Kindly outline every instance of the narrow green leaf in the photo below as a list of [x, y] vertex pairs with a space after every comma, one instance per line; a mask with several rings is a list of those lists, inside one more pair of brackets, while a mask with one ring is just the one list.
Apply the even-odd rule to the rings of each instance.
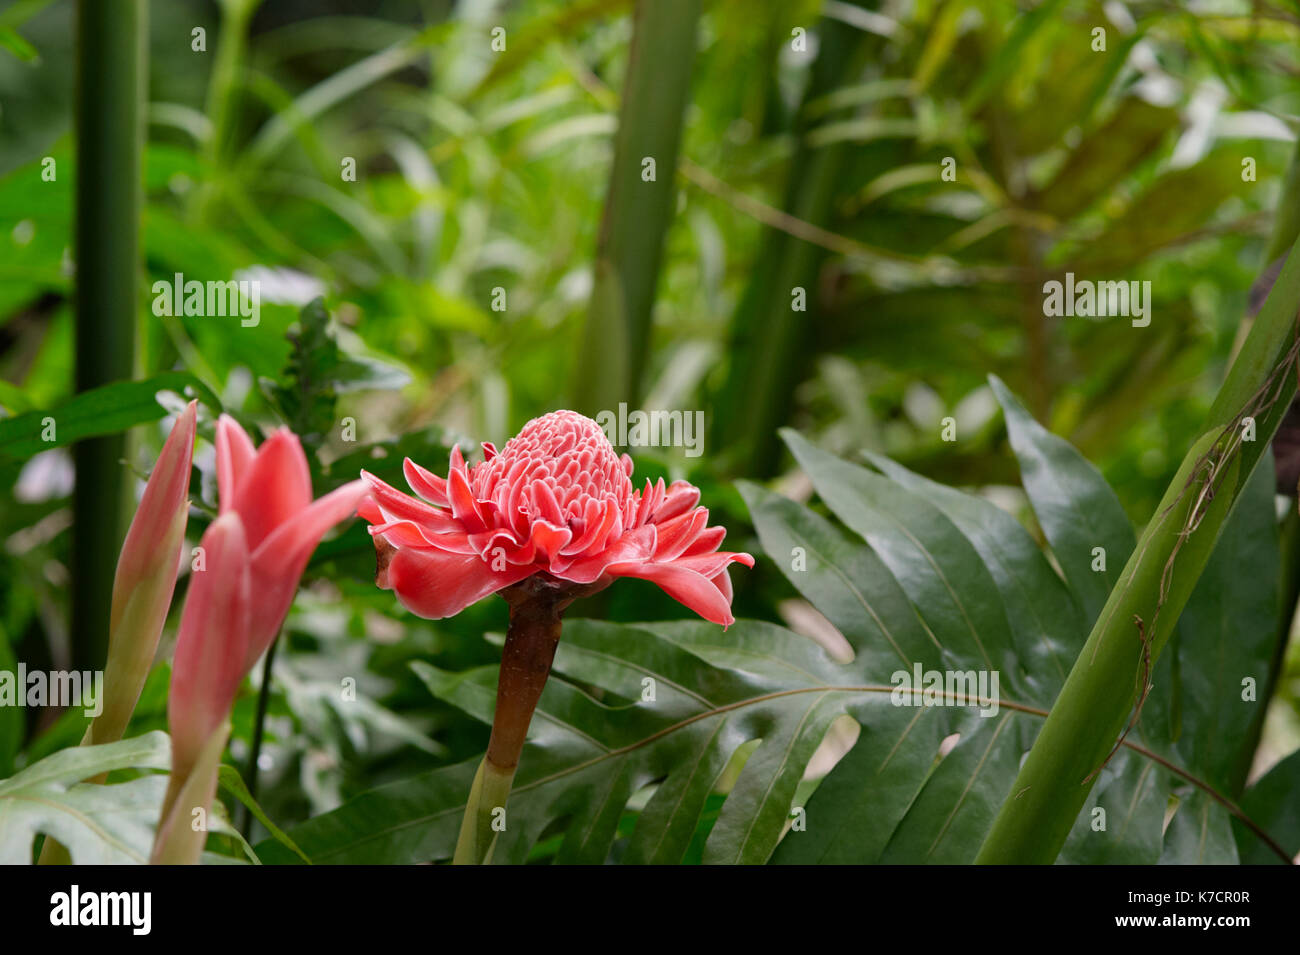
[[1087, 622], [1095, 621], [1136, 543], [1133, 530], [1114, 492], [1094, 466], [1067, 442], [1039, 425], [999, 379], [991, 375], [990, 383], [1003, 409], [1011, 445], [1019, 463], [1023, 484], [1043, 531], [1072, 591], [1079, 597]]
[[[291, 851], [308, 865], [311, 861], [284, 831], [273, 822], [249, 792], [238, 771], [235, 767], [223, 764], [219, 767], [218, 776], [219, 785], [241, 802], [266, 829], [276, 841]], [[237, 830], [233, 830], [243, 845], [249, 849], [255, 861], [258, 857]]]
[[39, 452], [73, 443], [85, 438], [116, 434], [136, 425], [162, 418], [167, 411], [155, 398], [163, 390], [192, 395], [214, 409], [220, 409], [220, 403], [214, 394], [193, 376], [183, 372], [166, 372], [144, 380], [113, 383], [78, 395], [57, 408], [49, 411], [34, 411], [0, 420], [0, 462], [24, 460]]

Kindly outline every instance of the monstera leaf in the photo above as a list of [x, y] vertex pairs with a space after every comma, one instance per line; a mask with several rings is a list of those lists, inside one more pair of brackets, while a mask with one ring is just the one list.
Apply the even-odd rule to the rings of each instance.
[[34, 839], [39, 832], [54, 838], [68, 849], [75, 864], [112, 864], [145, 863], [148, 859], [167, 780], [165, 775], [150, 774], [106, 786], [81, 781], [119, 769], [166, 769], [170, 762], [170, 744], [165, 732], [152, 732], [143, 736], [104, 745], [68, 748], [55, 753], [0, 782], [0, 864], [30, 864]]
[[[995, 381], [1026, 490], [1050, 550], [1044, 550], [1020, 521], [982, 497], [936, 484], [882, 457], [870, 456], [871, 469], [839, 459], [789, 431], [783, 437], [832, 518], [754, 484], [740, 485], [767, 557], [844, 636], [854, 655], [844, 663], [807, 638], [770, 623], [742, 620], [726, 631], [699, 621], [626, 625], [580, 620], [567, 621], [552, 674], [534, 718], [493, 861], [759, 863], [842, 862], [965, 863], [973, 860], [1133, 543], [1133, 531], [1106, 481], [1072, 447], [1047, 432]], [[1277, 559], [1271, 491], [1262, 477], [1242, 499], [1183, 621], [1174, 650], [1163, 655], [1138, 723], [1101, 773], [1060, 860], [1074, 862], [1236, 861], [1235, 841], [1259, 838], [1233, 829], [1230, 812], [1260, 704], [1243, 700], [1243, 679], [1263, 685], [1275, 638]], [[450, 859], [477, 759], [375, 789], [294, 829], [291, 836], [313, 862], [411, 862]], [[416, 662], [415, 669], [435, 695], [488, 725], [495, 703], [496, 667], [452, 673]], [[860, 726], [856, 741], [807, 799], [810, 761], [835, 720], [848, 716]], [[292, 861], [282, 848], [266, 842], [257, 850], [264, 859]], [[1167, 830], [1163, 822], [1172, 795], [1178, 807]], [[925, 691], [935, 673], [944, 685]]]

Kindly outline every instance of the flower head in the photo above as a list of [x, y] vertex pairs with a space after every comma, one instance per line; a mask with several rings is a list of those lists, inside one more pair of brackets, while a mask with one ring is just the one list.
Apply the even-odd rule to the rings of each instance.
[[353, 514], [367, 490], [363, 481], [352, 481], [313, 501], [309, 467], [298, 437], [287, 428], [276, 429], [258, 449], [234, 418], [222, 414], [216, 429], [217, 471], [220, 515], [237, 514], [244, 530], [254, 586], [250, 622], [252, 633], [245, 670], [250, 668], [273, 641], [289, 609], [309, 557], [329, 528]]
[[468, 468], [458, 447], [452, 447], [449, 476], [444, 480], [407, 458], [403, 473], [420, 500], [395, 489], [373, 475], [363, 472], [372, 494], [357, 510], [370, 524], [380, 559], [379, 586], [393, 590], [407, 608], [426, 618], [446, 618], [483, 597], [534, 575], [547, 575], [557, 582], [595, 589], [619, 577], [638, 577], [655, 582], [668, 594], [708, 620], [725, 626], [735, 621], [730, 610], [732, 591], [726, 568], [733, 561], [753, 566], [750, 554], [717, 551], [726, 529], [707, 526], [708, 510], [697, 506], [700, 491], [686, 481], [649, 483], [634, 489], [631, 457], [617, 454], [597, 423], [573, 411], [556, 411], [531, 421], [499, 452], [489, 443], [483, 444], [485, 462]]
[[194, 573], [182, 613], [168, 701], [169, 728], [173, 747], [173, 773], [181, 779], [190, 771], [210, 736], [226, 719], [245, 674], [251, 634], [250, 616], [253, 600], [247, 534], [238, 516], [232, 513], [218, 517], [203, 534], [204, 567]]
[[123, 544], [115, 572], [110, 613], [108, 655], [105, 670], [105, 697], [102, 712], [91, 726], [86, 739], [92, 743], [114, 742], [123, 736], [152, 665], [171, 603], [178, 575], [189, 507], [188, 495], [197, 417], [196, 402], [191, 401], [176, 419], [149, 478]]
[[310, 473], [299, 439], [287, 428], [278, 429], [258, 449], [234, 419], [222, 415], [216, 429], [219, 517], [210, 524], [201, 539], [202, 562], [195, 565], [181, 618], [168, 701], [168, 720], [172, 743], [172, 768], [152, 858], [164, 862], [195, 862], [203, 848], [203, 837], [190, 834], [190, 804], [176, 806], [185, 799], [204, 809], [213, 797], [221, 752], [229, 732], [228, 717], [243, 678], [274, 640], [290, 606], [309, 557], [328, 528], [351, 515], [367, 492], [364, 481], [353, 481], [313, 502]]

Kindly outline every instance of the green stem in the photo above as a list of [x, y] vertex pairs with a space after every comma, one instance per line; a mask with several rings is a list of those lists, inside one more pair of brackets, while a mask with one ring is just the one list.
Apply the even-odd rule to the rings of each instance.
[[[261, 676], [261, 680], [248, 760], [245, 771], [246, 783], [250, 798], [255, 801], [258, 791], [259, 762], [263, 739], [265, 717], [268, 710], [273, 663], [279, 642], [278, 634], [270, 645], [264, 658]], [[251, 838], [252, 814], [248, 804], [242, 804], [240, 828], [246, 839]]]
[[221, 17], [207, 95], [206, 111], [210, 122], [210, 138], [204, 147], [204, 158], [209, 167], [209, 179], [197, 193], [194, 202], [200, 218], [208, 218], [215, 202], [225, 189], [225, 178], [232, 166], [228, 159], [234, 135], [236, 112], [236, 95], [241, 82], [246, 54], [249, 23], [262, 0], [221, 0], [219, 5]]
[[[75, 387], [78, 393], [134, 376], [137, 297], [140, 279], [139, 228], [142, 191], [142, 102], [146, 77], [144, 33], [146, 10], [144, 0], [80, 0], [77, 9], [76, 218], [75, 251]], [[70, 554], [71, 588], [71, 668], [101, 670], [107, 657], [113, 574], [125, 527], [128, 476], [121, 463], [126, 453], [126, 437], [119, 434], [81, 441], [72, 449], [76, 474]]]
[[[827, 256], [825, 249], [776, 228], [769, 228], [730, 328], [726, 380], [717, 398], [711, 434], [715, 446], [728, 448], [726, 466], [729, 472], [758, 478], [774, 472], [782, 449], [776, 432], [790, 415], [792, 393], [806, 375], [817, 337], [827, 331], [812, 324], [818, 312], [819, 275]], [[816, 121], [808, 107], [860, 75], [881, 41], [840, 19], [827, 16], [818, 24], [818, 52], [793, 132], [797, 147], [790, 163], [782, 210], [797, 219], [821, 228], [831, 223], [834, 200], [842, 188], [845, 163], [858, 145], [809, 145], [807, 134]], [[874, 0], [853, 0], [853, 5], [867, 9], [879, 6]], [[795, 289], [803, 289], [802, 309], [796, 310]]]
[[548, 677], [561, 634], [562, 612], [578, 594], [533, 577], [502, 592], [510, 605], [510, 621], [502, 655], [493, 725], [487, 752], [479, 768], [472, 787], [453, 860], [454, 864], [481, 864], [489, 862], [497, 833], [508, 825], [505, 809], [531, 719]]
[[[975, 861], [982, 863], [1051, 863], [1060, 851], [1102, 765], [1142, 707], [1136, 684], [1147, 652], [1153, 666], [1212, 551], [1221, 528], [1283, 417], [1296, 389], [1296, 314], [1300, 299], [1300, 258], [1294, 247], [1212, 407], [1201, 436], [1190, 451], [1122, 573], [1020, 771]], [[1241, 442], [1243, 415], [1255, 418], [1255, 440]]]
[[[573, 407], [589, 415], [639, 400], [665, 236], [674, 214], [677, 159], [697, 42], [696, 36], [701, 0], [638, 0], [610, 181], [596, 255], [594, 286], [578, 364]], [[647, 181], [645, 159], [654, 159], [654, 179]]]

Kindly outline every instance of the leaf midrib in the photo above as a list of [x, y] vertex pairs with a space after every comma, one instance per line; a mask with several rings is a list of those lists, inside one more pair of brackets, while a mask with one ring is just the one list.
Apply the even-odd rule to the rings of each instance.
[[[644, 747], [682, 728], [712, 717], [776, 699], [803, 693], [891, 693], [902, 688], [891, 685], [866, 684], [862, 685], [800, 687], [773, 692], [723, 705], [685, 718], [642, 739], [516, 787], [514, 793], [528, 791], [580, 772], [605, 760], [619, 757]], [[1122, 745], [1179, 776], [1204, 791], [1258, 833], [1264, 831], [1229, 799], [1221, 794], [1208, 783], [1136, 742], [1125, 739]], [[312, 856], [317, 860], [324, 859], [391, 834], [452, 814], [461, 813], [465, 807], [461, 804], [373, 832], [363, 838]], [[1047, 710], [999, 698], [998, 706], [1043, 718], [1048, 715]], [[977, 706], [991, 704], [991, 700], [975, 697], [967, 697], [968, 704]], [[943, 691], [942, 696], [946, 698], [956, 695]]]

